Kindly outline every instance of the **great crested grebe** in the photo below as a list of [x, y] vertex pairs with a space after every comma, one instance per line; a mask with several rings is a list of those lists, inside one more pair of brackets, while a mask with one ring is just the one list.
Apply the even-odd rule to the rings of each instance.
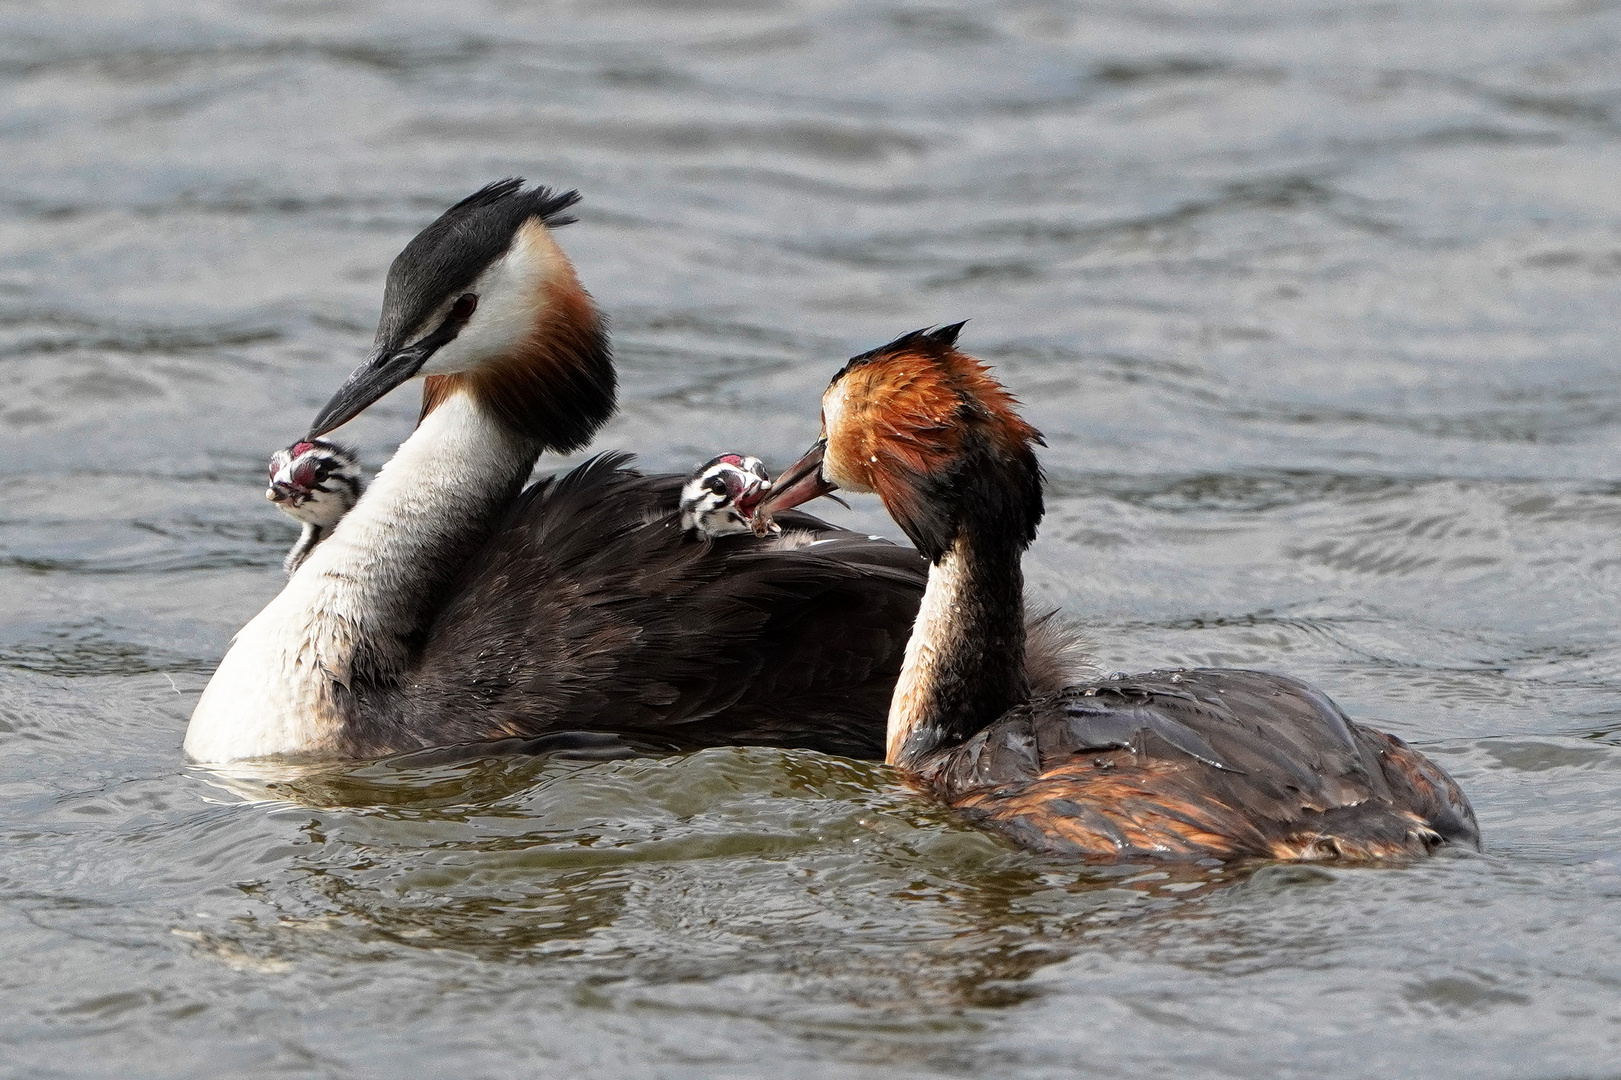
[[364, 476], [354, 452], [338, 444], [317, 440], [299, 442], [276, 452], [269, 464], [270, 483], [265, 494], [277, 507], [302, 525], [301, 535], [284, 558], [283, 569], [290, 576], [358, 501], [364, 490]]
[[[411, 377], [426, 376], [420, 423], [333, 532], [309, 553], [281, 593], [239, 632], [194, 710], [184, 746], [191, 758], [210, 763], [269, 756], [356, 757], [564, 730], [613, 732], [674, 748], [746, 743], [810, 748], [867, 758], [882, 754], [882, 721], [927, 574], [917, 553], [800, 516], [784, 521], [802, 544], [740, 535], [693, 544], [672, 514], [684, 477], [640, 475], [613, 454], [522, 490], [540, 453], [582, 448], [615, 409], [615, 377], [602, 318], [551, 235], [577, 197], [509, 180], [488, 186], [454, 206], [410, 242], [390, 267], [374, 350], [320, 412], [305, 441], [317, 440]], [[1064, 670], [1068, 640], [1050, 633], [1047, 649], [1032, 661], [1055, 675]]]
[[1043, 514], [1041, 473], [1032, 447], [1044, 443], [985, 365], [954, 348], [960, 325], [913, 333], [850, 361], [823, 395], [823, 437], [776, 485], [757, 508], [761, 518], [834, 489], [878, 493], [886, 508], [931, 564], [926, 592], [889, 712], [885, 758], [950, 804], [1031, 848], [1095, 859], [1187, 857], [1374, 860], [1417, 856], [1447, 841], [1479, 847], [1478, 827], [1468, 801], [1446, 772], [1397, 738], [1353, 723], [1322, 693], [1292, 678], [1252, 671], [1211, 669], [1143, 674], [1075, 685], [1046, 696], [1034, 695], [1026, 673], [1021, 560]]

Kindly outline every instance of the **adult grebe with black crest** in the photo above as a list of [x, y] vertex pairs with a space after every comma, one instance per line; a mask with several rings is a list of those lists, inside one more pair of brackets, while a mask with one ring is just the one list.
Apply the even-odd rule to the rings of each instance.
[[425, 378], [420, 423], [330, 535], [309, 551], [282, 591], [239, 632], [194, 710], [184, 749], [206, 763], [261, 757], [368, 757], [435, 746], [572, 731], [608, 731], [675, 746], [754, 744], [809, 748], [867, 758], [882, 754], [883, 718], [927, 575], [916, 552], [799, 515], [783, 523], [816, 542], [797, 544], [743, 535], [693, 541], [675, 513], [684, 476], [642, 476], [620, 455], [601, 456], [565, 475], [523, 487], [540, 453], [584, 447], [615, 409], [615, 376], [602, 316], [552, 235], [579, 197], [509, 180], [490, 185], [454, 206], [410, 242], [389, 269], [375, 346], [318, 416], [305, 441], [318, 440], [408, 379]]

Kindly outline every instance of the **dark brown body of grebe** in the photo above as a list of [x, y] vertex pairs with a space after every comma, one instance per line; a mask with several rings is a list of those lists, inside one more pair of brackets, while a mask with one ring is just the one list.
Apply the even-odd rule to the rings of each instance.
[[914, 765], [921, 779], [975, 819], [1005, 832], [1024, 846], [1060, 854], [1093, 857], [1188, 857], [1377, 860], [1425, 855], [1446, 842], [1479, 847], [1474, 813], [1455, 782], [1441, 768], [1394, 736], [1357, 724], [1319, 690], [1288, 676], [1246, 670], [1196, 669], [1139, 674], [1074, 687], [1016, 708], [957, 747], [926, 756]]
[[[361, 680], [345, 692], [347, 754], [361, 758], [397, 749], [562, 731], [602, 731], [630, 736], [637, 746], [677, 750], [731, 744], [800, 747], [863, 758], [882, 756], [883, 718], [924, 579], [916, 552], [828, 525], [809, 515], [787, 515], [781, 524], [823, 542], [789, 550], [747, 534], [706, 541], [683, 537], [677, 502], [684, 475], [645, 475], [624, 467], [628, 455], [609, 453], [524, 491], [481, 547], [444, 586], [442, 605], [417, 648], [409, 680]], [[788, 669], [771, 662], [785, 650], [798, 658]]]

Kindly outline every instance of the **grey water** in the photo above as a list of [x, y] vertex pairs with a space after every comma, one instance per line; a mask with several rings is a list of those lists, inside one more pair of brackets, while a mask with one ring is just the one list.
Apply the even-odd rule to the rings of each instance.
[[[1621, 11], [1613, 0], [974, 0], [780, 0], [31, 2], [0, 2], [0, 1075], [8, 1077], [1390, 1077], [1600, 1077], [1621, 1071]], [[234, 631], [275, 593], [292, 528], [262, 498], [264, 460], [297, 435], [369, 343], [388, 261], [412, 234], [457, 197], [507, 174], [585, 192], [579, 222], [558, 235], [613, 322], [624, 408], [597, 442], [669, 471], [736, 449], [783, 466], [815, 436], [818, 392], [843, 358], [919, 326], [969, 318], [963, 344], [993, 363], [1046, 434], [1051, 511], [1028, 563], [1033, 592], [1085, 623], [1103, 669], [1229, 664], [1289, 671], [1437, 757], [1474, 797], [1487, 849], [1393, 869], [1082, 869], [1015, 851], [918, 800], [881, 767], [807, 753], [725, 748], [668, 759], [408, 761], [226, 775], [185, 765], [179, 749], [189, 710]], [[346, 431], [374, 468], [410, 428], [415, 401], [401, 390]], [[896, 536], [872, 499], [835, 517]]]

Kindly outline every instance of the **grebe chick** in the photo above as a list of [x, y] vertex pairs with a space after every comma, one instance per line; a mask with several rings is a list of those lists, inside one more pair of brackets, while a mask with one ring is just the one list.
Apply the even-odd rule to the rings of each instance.
[[889, 512], [930, 562], [929, 582], [889, 711], [885, 759], [948, 803], [1027, 847], [1091, 859], [1235, 857], [1369, 861], [1418, 857], [1447, 842], [1479, 847], [1478, 825], [1463, 792], [1441, 768], [1399, 739], [1353, 722], [1321, 692], [1290, 677], [1252, 671], [1211, 669], [1113, 677], [1034, 697], [1026, 674], [1021, 559], [1043, 514], [1041, 474], [1033, 448], [1043, 442], [984, 364], [954, 348], [960, 325], [913, 333], [850, 361], [823, 395], [823, 438], [777, 482], [758, 510], [763, 517], [835, 488], [879, 494]]
[[[682, 529], [708, 538], [754, 532], [753, 517], [757, 505], [771, 487], [770, 475], [761, 460], [753, 456], [722, 454], [699, 466], [680, 491], [679, 510]], [[778, 533], [781, 529], [773, 523], [767, 527]]]
[[284, 571], [291, 577], [319, 542], [325, 539], [364, 492], [364, 476], [355, 452], [335, 443], [316, 440], [298, 442], [275, 452], [269, 464], [269, 485], [266, 497], [303, 527], [299, 538], [288, 552], [283, 563]]

